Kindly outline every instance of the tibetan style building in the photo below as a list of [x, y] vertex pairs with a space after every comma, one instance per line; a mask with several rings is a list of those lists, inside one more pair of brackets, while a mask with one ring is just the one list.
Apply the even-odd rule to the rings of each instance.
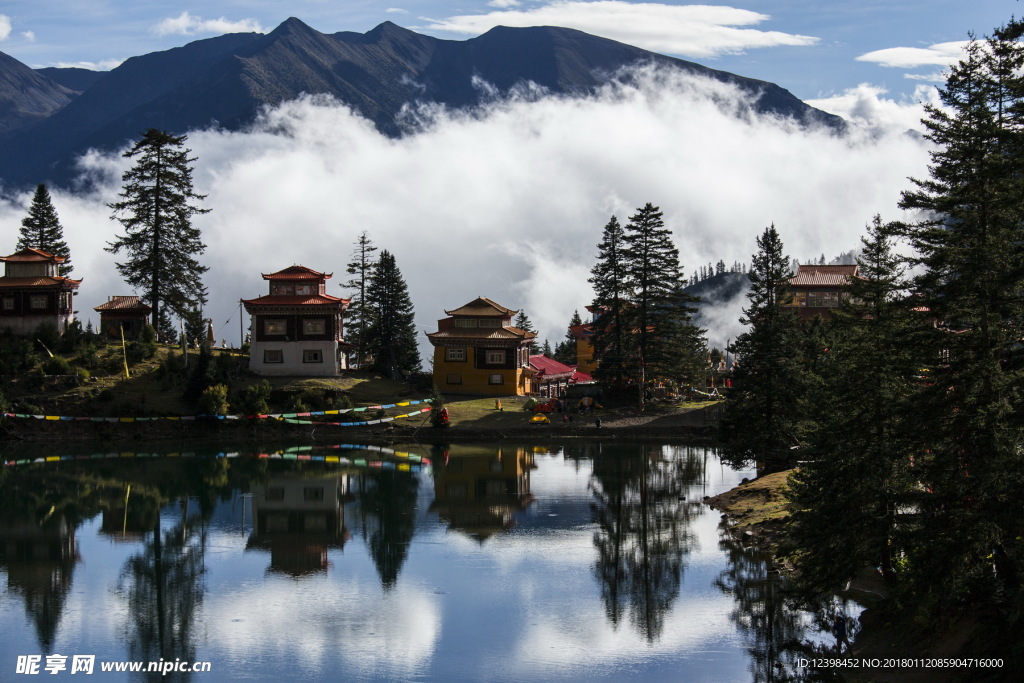
[[314, 376], [335, 376], [346, 368], [346, 353], [349, 346], [343, 339], [343, 313], [350, 301], [329, 295], [325, 293], [326, 281], [333, 275], [315, 271], [303, 266], [296, 265], [274, 273], [261, 276], [270, 283], [269, 294], [242, 302], [251, 317], [250, 371], [263, 375]]
[[125, 339], [136, 339], [149, 320], [153, 308], [141, 302], [139, 296], [111, 296], [108, 301], [94, 308], [100, 315], [100, 331], [111, 338], [120, 339], [123, 333]]
[[791, 298], [789, 306], [794, 307], [801, 319], [808, 320], [818, 316], [827, 319], [831, 317], [831, 310], [839, 307], [847, 295], [845, 291], [852, 278], [858, 277], [858, 265], [806, 265], [800, 264], [795, 276], [789, 279]]
[[499, 395], [524, 395], [530, 392], [530, 379], [534, 373], [529, 364], [529, 343], [537, 335], [511, 326], [511, 319], [518, 311], [508, 309], [484, 297], [479, 297], [459, 308], [445, 312], [450, 317], [438, 320], [438, 331], [426, 334], [434, 348], [434, 383], [442, 392]]
[[0, 279], [0, 331], [5, 330], [18, 334], [33, 334], [42, 324], [51, 323], [62, 333], [74, 318], [73, 297], [81, 282], [58, 275], [59, 266], [65, 259], [37, 249], [28, 248], [0, 259], [5, 265], [5, 274]]

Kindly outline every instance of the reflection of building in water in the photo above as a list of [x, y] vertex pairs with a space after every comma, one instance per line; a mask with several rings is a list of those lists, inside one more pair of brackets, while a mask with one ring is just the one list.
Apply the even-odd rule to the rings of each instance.
[[254, 486], [252, 494], [252, 516], [254, 527], [246, 548], [269, 550], [271, 557], [270, 569], [296, 576], [328, 569], [327, 552], [329, 548], [341, 548], [350, 536], [345, 526], [344, 503], [349, 496], [349, 482], [346, 474], [320, 478], [302, 478], [291, 476], [271, 476], [264, 485]]
[[530, 493], [530, 471], [534, 466], [533, 453], [522, 447], [500, 448], [489, 454], [460, 454], [449, 457], [443, 468], [436, 468], [434, 473], [435, 499], [431, 507], [453, 529], [464, 531], [481, 543], [495, 533], [501, 533], [515, 526], [514, 514], [525, 509], [534, 498]]
[[80, 559], [77, 553], [75, 533], [62, 516], [41, 526], [33, 520], [0, 521], [0, 568], [6, 569], [9, 593], [23, 595], [27, 612], [34, 622], [41, 649], [50, 653], [65, 600], [70, 589], [75, 562]]

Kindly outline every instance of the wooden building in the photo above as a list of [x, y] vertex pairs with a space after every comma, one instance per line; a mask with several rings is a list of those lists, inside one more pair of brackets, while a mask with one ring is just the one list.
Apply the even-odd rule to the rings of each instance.
[[346, 368], [346, 355], [349, 345], [343, 340], [343, 313], [351, 301], [326, 294], [326, 280], [331, 278], [333, 274], [322, 273], [300, 265], [296, 265], [274, 273], [262, 275], [263, 279], [269, 281], [269, 294], [242, 302], [251, 317], [250, 370], [257, 374], [283, 376], [335, 376]]
[[120, 339], [123, 331], [124, 339], [134, 339], [138, 337], [143, 329], [149, 322], [149, 317], [152, 311], [151, 307], [141, 302], [139, 296], [110, 296], [108, 301], [94, 308], [100, 315], [100, 331], [111, 338]]
[[530, 378], [534, 373], [529, 364], [529, 342], [536, 337], [535, 333], [512, 327], [511, 320], [519, 311], [506, 308], [484, 297], [479, 297], [461, 307], [445, 312], [449, 317], [438, 320], [438, 331], [426, 334], [434, 349], [434, 383], [442, 392], [496, 395], [524, 395], [530, 392]]
[[47, 323], [52, 324], [62, 333], [74, 319], [73, 297], [82, 282], [58, 275], [59, 266], [65, 259], [37, 249], [27, 248], [0, 259], [5, 265], [5, 274], [0, 279], [0, 330], [7, 330], [17, 334], [34, 334], [40, 326]]
[[839, 307], [847, 296], [845, 290], [852, 278], [858, 277], [858, 265], [828, 265], [800, 264], [796, 275], [789, 280], [791, 298], [788, 306], [795, 308], [801, 319], [808, 320], [818, 315], [827, 320], [831, 315], [831, 311]]

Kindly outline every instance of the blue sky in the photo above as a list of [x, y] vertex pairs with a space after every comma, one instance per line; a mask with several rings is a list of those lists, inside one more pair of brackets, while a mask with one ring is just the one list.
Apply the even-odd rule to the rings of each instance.
[[342, 3], [325, 0], [207, 0], [196, 2], [86, 0], [70, 3], [54, 0], [6, 0], [0, 4], [0, 50], [33, 67], [68, 65], [108, 68], [129, 57], [232, 31], [269, 31], [291, 15], [322, 32], [365, 31], [386, 20], [438, 37], [461, 40], [477, 35], [495, 25], [558, 25], [569, 26], [743, 75], [777, 82], [804, 100], [830, 97], [867, 83], [896, 97], [912, 97], [919, 84], [933, 82], [970, 31], [983, 35], [1021, 9], [1015, 0], [737, 0], [700, 4], [611, 0], [351, 0]]

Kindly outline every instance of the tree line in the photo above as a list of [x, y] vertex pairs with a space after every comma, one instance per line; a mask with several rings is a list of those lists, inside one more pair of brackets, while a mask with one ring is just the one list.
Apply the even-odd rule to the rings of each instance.
[[786, 304], [790, 267], [779, 232], [772, 225], [760, 235], [750, 274], [752, 286], [743, 320], [751, 325], [732, 347], [741, 359], [723, 425], [728, 457], [735, 462], [756, 460], [771, 469], [798, 467], [791, 478], [795, 507], [791, 553], [803, 583], [818, 590], [839, 590], [867, 567], [883, 576], [899, 609], [924, 623], [945, 624], [964, 612], [986, 624], [992, 638], [978, 647], [1021, 661], [1024, 512], [1024, 238], [1024, 24], [1014, 20], [984, 40], [971, 40], [940, 92], [943, 107], [926, 106], [926, 137], [934, 144], [928, 178], [915, 179], [898, 206], [924, 217], [916, 222], [885, 222], [877, 215], [867, 226], [858, 260], [860, 275], [849, 284], [849, 298], [828, 322], [801, 323]]

